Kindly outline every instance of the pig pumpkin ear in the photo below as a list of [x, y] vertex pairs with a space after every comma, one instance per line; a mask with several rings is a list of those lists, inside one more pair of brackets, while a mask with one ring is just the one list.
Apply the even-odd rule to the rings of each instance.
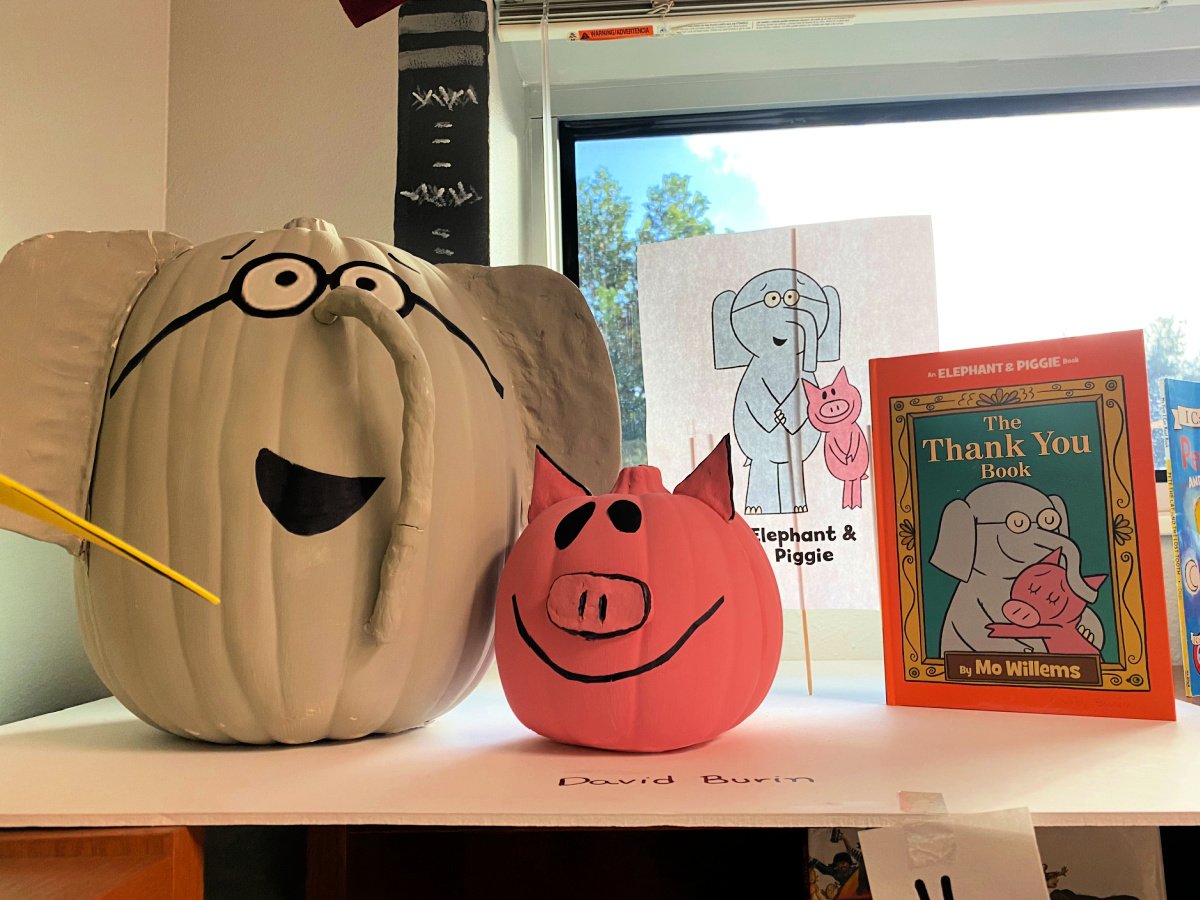
[[1107, 578], [1107, 575], [1101, 574], [1088, 576], [1084, 576], [1084, 582], [1090, 587], [1095, 590], [1098, 590], [1103, 584]]
[[674, 494], [694, 497], [709, 506], [725, 520], [730, 521], [734, 518], [733, 488], [730, 438], [728, 433], [701, 463], [674, 490]]
[[528, 516], [528, 522], [532, 523], [543, 511], [564, 499], [581, 496], [591, 496], [590, 491], [565, 471], [539, 446], [536, 449], [533, 486]]

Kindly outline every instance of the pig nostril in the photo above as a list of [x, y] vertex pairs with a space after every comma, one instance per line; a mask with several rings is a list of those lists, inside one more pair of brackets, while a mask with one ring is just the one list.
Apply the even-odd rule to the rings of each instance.
[[608, 598], [606, 594], [602, 594], [600, 598], [598, 607], [599, 611], [599, 618], [602, 624], [606, 618]]
[[581, 620], [585, 614], [587, 593], [586, 590], [581, 593], [578, 604], [578, 616]]

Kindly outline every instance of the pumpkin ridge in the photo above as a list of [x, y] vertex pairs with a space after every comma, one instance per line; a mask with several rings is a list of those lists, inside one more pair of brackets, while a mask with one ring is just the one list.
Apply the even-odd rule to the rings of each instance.
[[[167, 595], [163, 600], [171, 605], [174, 628], [169, 630], [174, 636], [177, 655], [187, 675], [185, 688], [190, 692], [192, 705], [206, 725], [219, 721], [207, 701], [206, 692], [199, 689], [198, 672], [190, 641], [185, 638], [184, 631], [189, 608], [181, 606], [171, 587], [164, 585]], [[162, 438], [165, 449], [163, 496], [169, 496], [171, 480], [181, 448], [178, 442], [170, 440], [174, 415], [181, 394], [187, 395], [187, 374], [181, 365], [172, 365], [166, 389], [167, 402], [162, 413]], [[172, 529], [172, 517], [169, 510], [162, 520], [162, 544], [167, 553], [164, 559], [175, 560], [179, 558], [175, 545], [179, 542], [178, 529]], [[198, 737], [202, 735], [194, 729], [185, 729], [190, 736]], [[193, 725], [198, 725], [195, 714], [188, 716]], [[180, 276], [170, 286], [175, 288]], [[180, 266], [185, 269], [191, 260]], [[219, 615], [221, 610], [212, 610]], [[168, 304], [163, 304], [164, 311]]]
[[[232, 603], [223, 605], [222, 614], [227, 651], [236, 679], [247, 697], [257, 721], [269, 740], [280, 741], [278, 725], [285, 705], [280, 682], [280, 630], [278, 626], [279, 601], [274, 589], [278, 574], [275, 558], [275, 531], [268, 530], [258, 559], [270, 568], [271, 578], [262, 580], [266, 586], [261, 591], [257, 582], [243, 583], [230, 571], [239, 561], [247, 543], [255, 540], [255, 530], [246, 522], [236, 522], [238, 534], [224, 523], [229, 510], [239, 510], [237, 487], [230, 479], [219, 479], [223, 470], [236, 471], [241, 461], [234, 456], [227, 466], [218, 461], [218, 484], [221, 490], [222, 585], [235, 585], [243, 591], [242, 604], [270, 604], [267, 613], [258, 617], [271, 623], [273, 635], [255, 635], [258, 647], [273, 647], [274, 653], [269, 660], [260, 660], [261, 652], [246, 653], [240, 634], [243, 628], [237, 616], [250, 616], [252, 611], [238, 608]], [[238, 318], [231, 320], [228, 327], [233, 330], [232, 346], [227, 355], [228, 376], [218, 454], [223, 457], [233, 456], [234, 448], [227, 435], [236, 422], [232, 411], [238, 408], [239, 393], [246, 388], [235, 380], [236, 373], [243, 370], [262, 372], [261, 361], [248, 339], [248, 323], [239, 311]], [[263, 436], [278, 445], [279, 404], [266, 405], [258, 424]], [[259, 255], [278, 251], [283, 232], [267, 232], [259, 236], [255, 246]], [[270, 372], [267, 377], [278, 377], [278, 373]], [[262, 246], [270, 237], [269, 246]]]
[[[215, 623], [206, 623], [214, 638], [220, 637], [220, 653], [205, 652], [207, 641], [188, 640], [185, 635], [186, 618], [198, 612], [185, 606], [183, 616], [176, 614], [176, 623], [193, 690], [204, 713], [208, 729], [222, 735], [225, 741], [241, 740], [234, 732], [244, 733], [238, 719], [254, 719], [253, 706], [229, 664], [228, 645], [224, 637], [225, 609], [213, 611], [221, 618]], [[219, 356], [212, 353], [213, 338], [221, 327], [223, 310], [214, 310], [190, 337], [193, 344], [200, 342], [195, 354], [198, 361], [198, 375], [191, 384], [192, 404], [180, 407], [173, 392], [168, 413], [172, 418], [183, 413], [191, 421], [194, 417], [204, 420], [198, 413], [205, 400], [214, 370], [223, 374], [225, 370], [219, 364]], [[224, 696], [228, 686], [234, 687], [241, 702], [234, 700], [237, 715], [221, 714], [209, 700], [211, 696]], [[223, 504], [213, 504], [210, 497], [202, 516], [210, 522], [214, 520], [218, 544], [222, 530]], [[201, 477], [211, 477], [210, 483], [219, 485], [219, 453], [203, 454], [211, 469]], [[227, 291], [230, 271], [239, 263], [228, 262], [221, 268], [222, 276], [219, 284], [214, 284], [211, 290], [222, 294]], [[187, 262], [187, 274], [213, 262], [195, 253]], [[186, 376], [178, 365], [173, 367], [174, 379], [186, 393]], [[177, 442], [170, 442], [167, 451], [167, 472], [171, 471], [170, 459]], [[218, 409], [227, 409], [229, 399], [227, 394], [218, 405]], [[241, 246], [241, 237], [251, 237], [252, 243], [259, 235], [239, 235], [235, 241]], [[223, 428], [227, 417], [219, 416]], [[221, 579], [222, 589], [229, 583]], [[218, 670], [213, 672], [214, 661]]]
[[[147, 652], [154, 653], [156, 649], [144, 643], [126, 645], [128, 661], [134, 673], [133, 682], [148, 686], [141, 706], [150, 713], [158, 727], [180, 736], [188, 736], [176, 715], [177, 709], [171, 702], [170, 687], [155, 672], [148, 672]], [[118, 576], [121, 586], [126, 588], [139, 579], [145, 581], [151, 596], [144, 602], [145, 610], [139, 610], [123, 595], [118, 599], [105, 601], [122, 610], [122, 631], [129, 635], [140, 633], [141, 628], [135, 626], [146, 620], [169, 614], [156, 606], [172, 602], [164, 583], [146, 580], [144, 573], [125, 571]], [[156, 389], [169, 391], [169, 386], [156, 379], [139, 378], [127, 401], [122, 430], [127, 433], [131, 422], [143, 408], [152, 407]], [[125, 483], [121, 485], [120, 494], [127, 497], [129, 474], [146, 468], [139, 464], [140, 458], [154, 442], [126, 442], [121, 452], [129, 459], [130, 465], [119, 465], [118, 469]], [[165, 552], [167, 544], [161, 532], [154, 535], [154, 541], [138, 541], [163, 558], [170, 559]], [[160, 439], [169, 433], [169, 413], [151, 419]], [[155, 329], [168, 313], [166, 303], [162, 303], [152, 317], [151, 329]], [[165, 469], [159, 490], [165, 495], [167, 474]], [[177, 283], [179, 275], [173, 272], [170, 287]], [[139, 304], [135, 303], [129, 319], [138, 311]], [[124, 510], [123, 520], [130, 518], [130, 514]], [[162, 525], [164, 532], [169, 523], [163, 520]], [[122, 684], [130, 680], [122, 676]], [[139, 301], [146, 299], [144, 292]]]
[[[223, 412], [212, 416], [202, 414], [207, 405], [218, 411], [227, 410], [233, 393], [233, 370], [212, 346], [221, 326], [219, 317], [206, 322], [200, 350], [201, 365], [199, 383], [206, 387], [197, 407], [199, 421], [216, 421], [218, 430], [213, 445], [216, 451], [206, 456], [208, 468], [202, 475], [217, 489], [216, 509], [212, 514], [217, 516], [215, 545], [218, 553], [218, 579], [223, 597], [231, 579], [227, 572], [226, 529], [224, 525], [225, 498], [222, 489], [220, 448], [226, 446], [226, 436], [229, 420]], [[245, 688], [233, 662], [228, 634], [232, 619], [224, 605], [219, 612], [220, 619], [213, 631], [213, 639], [219, 646], [207, 663], [218, 666], [218, 673], [206, 675], [205, 681], [211, 683], [219, 679], [221, 685], [230, 685], [237, 693], [237, 716], [225, 714], [214, 722], [230, 740], [257, 743], [267, 743], [271, 738], [261, 727], [261, 712]], [[254, 723], [249, 726], [255, 733], [247, 735], [246, 724], [238, 719]], [[232, 320], [226, 328], [234, 328], [241, 320]], [[233, 266], [228, 264], [225, 268], [226, 276]]]

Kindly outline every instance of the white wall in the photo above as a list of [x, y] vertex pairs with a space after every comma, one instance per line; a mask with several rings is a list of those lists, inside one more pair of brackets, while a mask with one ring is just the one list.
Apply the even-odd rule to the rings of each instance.
[[529, 211], [529, 181], [532, 176], [529, 155], [529, 122], [526, 111], [524, 85], [515, 63], [512, 46], [492, 41], [490, 63], [490, 128], [489, 151], [491, 193], [490, 206], [490, 226], [491, 260], [493, 265], [509, 265], [527, 262], [526, 221]]
[[[0, 3], [0, 252], [28, 236], [53, 230], [163, 228], [166, 163], [168, 12], [163, 0], [6, 0]], [[0, 531], [0, 723], [100, 697], [105, 693], [84, 656], [76, 624], [70, 557], [60, 549]]]
[[332, 221], [342, 234], [391, 241], [393, 223], [397, 109], [397, 17], [394, 12], [356, 30], [334, 0], [256, 0], [236, 3], [207, 0], [172, 0], [170, 16], [170, 109], [166, 203], [167, 228], [197, 242], [240, 230], [277, 228], [295, 216], [316, 216]]
[[[396, 159], [398, 15], [394, 12], [354, 30], [336, 3], [271, 0], [234, 4], [198, 0], [172, 0], [169, 145], [166, 214], [169, 229], [198, 242], [239, 230], [277, 227], [296, 215], [314, 215], [332, 221], [343, 234], [392, 241]], [[502, 265], [523, 262], [522, 208], [526, 201], [526, 122], [522, 82], [508, 46], [493, 46], [491, 68], [492, 263]]]

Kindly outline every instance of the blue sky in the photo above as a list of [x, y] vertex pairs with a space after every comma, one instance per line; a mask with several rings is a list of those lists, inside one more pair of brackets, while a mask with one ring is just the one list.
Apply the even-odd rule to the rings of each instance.
[[641, 207], [649, 187], [658, 184], [664, 174], [675, 173], [691, 176], [691, 186], [705, 195], [711, 202], [709, 214], [719, 233], [729, 229], [740, 232], [763, 228], [763, 213], [759, 205], [757, 186], [752, 179], [733, 172], [722, 172], [720, 162], [712, 158], [706, 159], [692, 152], [685, 137], [651, 137], [588, 141], [576, 143], [577, 177], [590, 177], [601, 166], [606, 166], [633, 202], [632, 226], [636, 228], [641, 219]]

